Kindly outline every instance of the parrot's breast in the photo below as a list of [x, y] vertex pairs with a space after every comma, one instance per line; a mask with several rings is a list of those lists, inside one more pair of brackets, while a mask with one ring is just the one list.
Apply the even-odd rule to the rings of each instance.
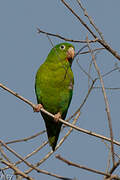
[[66, 69], [63, 67], [58, 68], [58, 66], [55, 70], [55, 68], [44, 67], [44, 63], [39, 69], [36, 76], [36, 91], [38, 103], [41, 103], [46, 110], [54, 114], [60, 112], [63, 114], [68, 109], [72, 96], [73, 86], [74, 82], [73, 75], [72, 71], [70, 67]]

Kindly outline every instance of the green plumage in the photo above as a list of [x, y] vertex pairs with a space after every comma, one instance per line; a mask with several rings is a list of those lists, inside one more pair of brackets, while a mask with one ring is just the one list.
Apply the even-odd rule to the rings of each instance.
[[[63, 43], [56, 45], [50, 52], [46, 60], [40, 67], [37, 72], [36, 76], [35, 85], [35, 90], [38, 104], [42, 104], [45, 109], [55, 115], [59, 112], [61, 113], [61, 119], [65, 119], [71, 100], [73, 91], [73, 86], [74, 82], [73, 73], [71, 69], [72, 62], [73, 58], [69, 57], [67, 53], [71, 46], [74, 50], [74, 46], [68, 43]], [[59, 122], [55, 122], [55, 120], [49, 116], [42, 112], [41, 113], [42, 115], [46, 126], [49, 143], [52, 147], [53, 151], [54, 150], [57, 143], [57, 142], [62, 124]]]

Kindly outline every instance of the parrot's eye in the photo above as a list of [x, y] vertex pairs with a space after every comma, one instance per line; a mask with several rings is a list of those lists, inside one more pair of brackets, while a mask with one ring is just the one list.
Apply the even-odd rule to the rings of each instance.
[[61, 45], [60, 48], [62, 50], [66, 49], [65, 48], [65, 45]]

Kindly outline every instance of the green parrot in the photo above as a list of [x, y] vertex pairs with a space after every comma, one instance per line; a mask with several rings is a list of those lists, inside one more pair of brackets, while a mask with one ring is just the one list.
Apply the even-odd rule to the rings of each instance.
[[68, 110], [72, 97], [73, 92], [74, 78], [73, 73], [71, 69], [71, 67], [74, 57], [75, 53], [74, 49], [75, 49], [73, 45], [68, 43], [61, 43], [52, 48], [45, 61], [39, 68], [36, 75], [35, 84], [35, 90], [38, 104], [36, 106], [35, 111], [38, 112], [42, 107], [49, 112], [55, 115], [55, 119], [42, 112], [41, 113], [42, 116], [45, 122], [45, 126], [46, 126], [49, 143], [53, 150], [54, 151], [56, 146], [60, 131], [62, 123], [58, 121], [59, 119], [60, 118], [65, 119]]

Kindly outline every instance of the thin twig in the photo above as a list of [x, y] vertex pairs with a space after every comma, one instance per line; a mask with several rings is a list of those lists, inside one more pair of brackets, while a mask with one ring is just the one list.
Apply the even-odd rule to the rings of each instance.
[[80, 22], [90, 33], [96, 40], [97, 38], [96, 33], [95, 35], [85, 22], [81, 19], [69, 5], [63, 0], [60, 1], [72, 12], [72, 13]]
[[[113, 166], [115, 164], [114, 149], [113, 142], [113, 138], [112, 123], [111, 118], [109, 105], [108, 100], [104, 86], [104, 83], [102, 77], [100, 73], [100, 71], [96, 62], [95, 57], [93, 53], [91, 47], [90, 49], [89, 41], [88, 43], [88, 47], [91, 52], [92, 59], [96, 70], [100, 79], [101, 85], [102, 86], [102, 90], [104, 98], [106, 109], [108, 119], [108, 123], [110, 132], [111, 142], [111, 150], [112, 154]], [[86, 39], [87, 41], [88, 39], [88, 35]]]
[[94, 79], [90, 88], [89, 88], [87, 93], [81, 105], [80, 106], [73, 115], [69, 117], [66, 121], [68, 121], [74, 117], [79, 111], [81, 111], [82, 108], [86, 101], [87, 101], [88, 97], [89, 96], [91, 91], [92, 91], [94, 83], [95, 83], [96, 79], [95, 80]]
[[104, 38], [102, 34], [96, 26], [93, 21], [91, 17], [89, 16], [88, 15], [88, 14], [85, 8], [83, 7], [81, 2], [79, 1], [81, 0], [76, 0], [78, 3], [81, 9], [83, 10], [84, 14], [88, 19], [90, 23], [94, 28], [96, 31], [96, 33], [97, 31], [102, 40], [104, 40]]
[[[36, 167], [32, 164], [27, 161], [23, 158], [11, 148], [4, 143], [4, 142], [0, 140], [0, 142], [6, 149], [12, 153], [18, 158], [23, 161], [26, 165], [35, 170], [40, 173], [41, 173], [52, 176], [57, 178], [65, 180], [64, 179], [66, 178], [63, 177], [52, 173], [44, 170], [42, 170]], [[2, 162], [11, 168], [12, 168], [12, 169], [16, 166], [12, 164], [11, 166], [11, 163], [7, 162], [8, 163], [4, 163], [6, 161], [1, 160], [1, 162]], [[33, 179], [29, 179], [29, 175], [28, 177], [26, 172], [23, 172], [22, 171], [23, 175], [21, 174], [22, 176], [25, 177], [23, 176], [24, 174], [26, 175], [26, 179], [30, 180], [34, 180]], [[20, 172], [17, 174], [20, 174], [22, 172]], [[15, 168], [14, 170], [16, 170]]]
[[[44, 31], [39, 28], [37, 28], [37, 31], [40, 35], [40, 33], [45, 34], [49, 36], [51, 36], [56, 37], [65, 41], [67, 41], [77, 43], [87, 43], [86, 40], [75, 40], [67, 38], [64, 37], [58, 34], [51, 33]], [[97, 38], [93, 40], [88, 41], [90, 42], [88, 43], [92, 43], [97, 42]]]
[[79, 168], [92, 172], [97, 174], [104, 175], [108, 177], [112, 176], [111, 175], [107, 173], [105, 173], [101, 171], [96, 170], [91, 168], [89, 168], [85, 166], [83, 166], [68, 160], [64, 158], [59, 155], [56, 155], [56, 158], [68, 164], [69, 165]]
[[120, 160], [117, 162], [116, 162], [109, 172], [111, 175], [113, 173], [120, 164]]
[[9, 162], [11, 162], [9, 158], [7, 156], [2, 148], [1, 144], [0, 147], [0, 152], [3, 157]]
[[116, 67], [111, 70], [102, 75], [102, 77], [105, 77], [113, 72], [118, 70], [119, 72], [120, 68], [120, 67]]
[[[106, 143], [103, 139], [102, 142], [104, 142], [105, 146], [111, 151], [111, 149], [107, 143], [107, 141]], [[116, 153], [114, 153], [116, 157], [120, 160], [120, 156]]]
[[[108, 157], [107, 164], [105, 172], [108, 173], [110, 173], [108, 171], [110, 167], [111, 157], [111, 148], [108, 153]], [[106, 179], [106, 176], [103, 178]]]
[[[110, 168], [109, 174], [112, 174], [120, 164], [120, 156], [119, 155], [115, 153], [115, 156], [119, 159], [118, 162], [115, 163], [111, 169]], [[111, 154], [111, 149], [107, 143], [103, 140], [102, 140], [106, 146], [110, 151], [109, 151]], [[109, 165], [107, 169], [108, 170], [110, 166], [110, 162], [109, 161]], [[108, 172], [108, 171], [107, 170], [107, 172]]]
[[[95, 48], [97, 49], [93, 49], [93, 52], [101, 50], [105, 50], [105, 48]], [[90, 53], [89, 49], [88, 51], [81, 52], [78, 54], [86, 54]]]
[[[48, 144], [48, 141], [45, 141], [45, 142], [33, 151], [24, 157], [23, 156], [23, 160], [25, 160], [29, 158], [41, 150], [44, 146]], [[23, 162], [24, 161], [20, 160], [15, 163], [13, 164], [16, 165], [17, 165]], [[8, 169], [8, 167], [4, 167], [4, 168], [1, 169], [4, 170]]]
[[1, 163], [2, 163], [8, 166], [12, 169], [13, 169], [16, 175], [19, 175], [29, 180], [35, 180], [29, 176], [21, 171], [15, 166], [13, 164], [2, 159], [0, 159]]
[[[120, 87], [105, 87], [106, 90], [120, 90]], [[102, 87], [96, 86], [94, 86], [93, 89], [102, 89]]]
[[[115, 156], [119, 159], [118, 162], [115, 163], [109, 172], [111, 175], [113, 173], [120, 164], [120, 156], [119, 155], [115, 153]], [[108, 149], [111, 150], [111, 149], [107, 143], [102, 140]]]
[[97, 41], [104, 47], [105, 47], [106, 51], [107, 50], [115, 57], [120, 61], [120, 55], [116, 52], [118, 51], [116, 51], [111, 48], [109, 44], [108, 44], [104, 41], [100, 39], [97, 39], [98, 37], [97, 36], [87, 25], [74, 11], [64, 0], [61, 0], [61, 1], [72, 13], [81, 23], [89, 32], [94, 38], [98, 40]]
[[98, 39], [98, 41], [104, 48], [105, 46], [105, 49], [109, 51], [113, 56], [117, 58], [117, 60], [119, 60], [120, 62], [120, 55], [116, 52], [118, 51], [116, 51], [110, 47], [110, 45], [106, 43], [107, 42], [100, 40], [102, 39]]
[[93, 81], [93, 80], [89, 73], [84, 70], [84, 69], [79, 63], [78, 59], [77, 58], [77, 63], [79, 67], [84, 73], [86, 76], [87, 74], [87, 77]]
[[21, 139], [14, 140], [6, 142], [6, 144], [9, 144], [21, 142], [27, 142], [27, 141], [32, 139], [46, 132], [46, 130], [44, 130], [40, 132], [33, 135], [32, 136]]
[[[89, 66], [88, 74], [90, 75], [91, 69], [93, 62], [91, 59]], [[89, 86], [90, 80], [89, 75], [88, 77], [88, 89], [90, 85]], [[97, 51], [95, 54], [95, 59], [97, 55], [100, 51]], [[97, 77], [96, 80], [98, 79]], [[88, 46], [87, 45], [87, 47], [88, 47]], [[94, 51], [93, 50], [93, 52], [94, 52]], [[91, 53], [91, 52], [90, 51], [90, 53]]]
[[107, 173], [100, 171], [90, 168], [88, 168], [88, 167], [77, 164], [71, 161], [69, 161], [59, 155], [56, 155], [56, 159], [57, 158], [62, 161], [68, 164], [69, 165], [79, 168], [92, 172], [98, 174], [106, 176], [106, 180], [114, 180], [112, 179], [116, 180], [120, 180], [120, 177], [116, 176], [118, 175], [112, 175], [109, 173]]

